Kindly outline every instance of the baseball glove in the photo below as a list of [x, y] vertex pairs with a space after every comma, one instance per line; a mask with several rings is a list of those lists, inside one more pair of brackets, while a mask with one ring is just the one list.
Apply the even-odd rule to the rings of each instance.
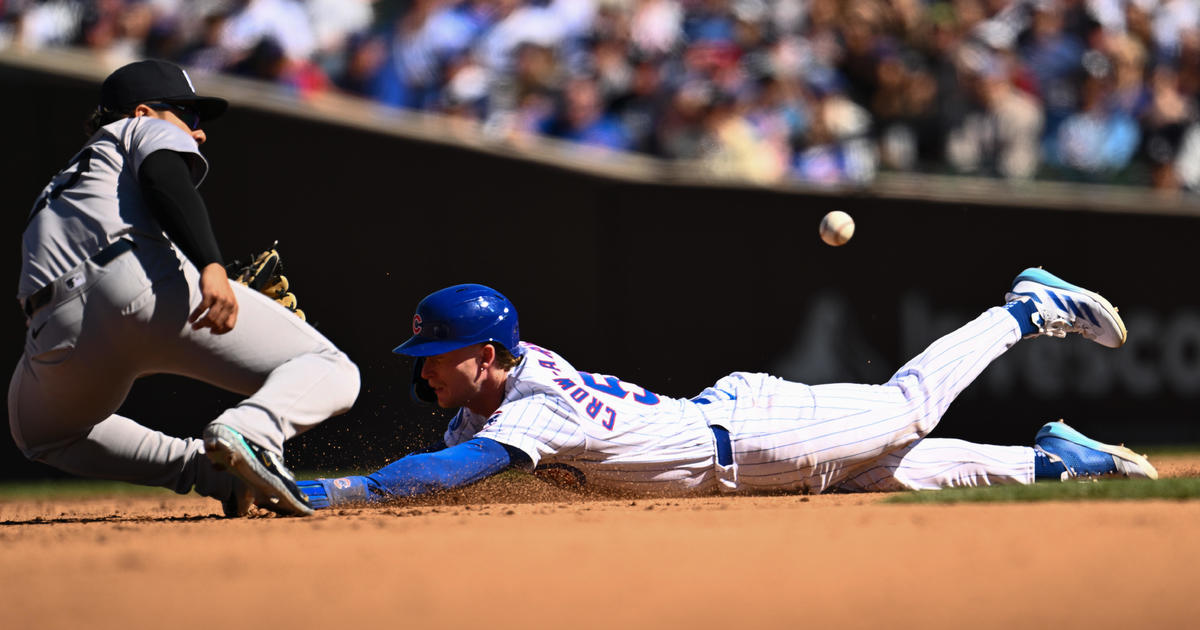
[[290, 285], [287, 277], [282, 274], [283, 269], [280, 255], [276, 249], [277, 240], [272, 248], [253, 257], [252, 262], [246, 264], [236, 260], [226, 265], [226, 271], [231, 279], [268, 296], [295, 314], [302, 320], [307, 320], [304, 312], [298, 308], [296, 295], [289, 291]]

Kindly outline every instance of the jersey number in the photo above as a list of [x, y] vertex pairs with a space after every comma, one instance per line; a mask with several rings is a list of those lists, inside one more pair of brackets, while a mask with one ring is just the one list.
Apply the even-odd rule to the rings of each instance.
[[[608, 394], [623, 400], [630, 392], [622, 386], [624, 384], [614, 376], [603, 376], [604, 384], [599, 384], [591, 373], [579, 372], [580, 376], [585, 386], [597, 391]], [[654, 394], [641, 387], [642, 393], [634, 393], [633, 401], [647, 405], [657, 405], [660, 399]]]
[[[590, 398], [585, 407], [585, 412], [592, 418], [600, 421], [602, 426], [611, 431], [616, 424], [617, 412], [597, 398], [591, 395], [583, 387], [577, 386], [571, 379], [561, 377], [553, 379], [556, 384], [569, 393], [569, 397], [577, 403], [582, 404]], [[604, 384], [599, 384], [591, 373], [579, 372], [581, 379], [587, 388], [601, 393], [610, 395], [622, 400], [631, 393], [622, 386], [622, 382], [617, 378], [609, 376], [604, 377]], [[633, 395], [634, 401], [647, 405], [656, 405], [660, 401], [657, 396], [643, 388], [642, 393]]]
[[58, 175], [64, 174], [73, 166], [77, 166], [69, 178], [55, 186], [39, 197], [27, 221], [26, 225], [53, 200], [59, 198], [64, 191], [76, 185], [82, 176], [90, 167], [90, 160], [92, 156], [93, 149], [89, 147], [79, 153]]

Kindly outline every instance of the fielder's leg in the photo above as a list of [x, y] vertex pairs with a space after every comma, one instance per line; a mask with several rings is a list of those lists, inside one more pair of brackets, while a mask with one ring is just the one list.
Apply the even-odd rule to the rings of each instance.
[[226, 516], [246, 515], [254, 498], [232, 473], [216, 469], [206, 456], [202, 440], [176, 438], [145, 427], [127, 418], [115, 414], [78, 435], [63, 438], [51, 443], [29, 444], [20, 432], [22, 421], [38, 420], [10, 416], [10, 427], [15, 441], [28, 458], [79, 476], [169, 488], [182, 495], [192, 491], [221, 501]]
[[184, 494], [194, 489], [200, 494], [222, 500], [227, 515], [245, 512], [249, 505], [234, 475], [217, 470], [206, 457], [201, 440], [170, 437], [115, 414], [140, 371], [123, 339], [100, 315], [83, 318], [84, 301], [73, 300], [38, 313], [30, 327], [40, 335], [27, 334], [26, 350], [15, 369], [8, 391], [9, 425], [15, 443], [25, 456], [79, 476], [125, 481], [144, 485], [163, 486]]
[[[138, 247], [102, 268], [87, 268], [86, 290], [36, 312], [27, 337], [26, 353], [18, 365], [9, 389], [10, 428], [18, 445], [27, 456], [80, 475], [164, 486], [186, 493], [192, 483], [198, 493], [222, 499], [227, 511], [246, 512], [246, 491], [232, 475], [214, 470], [198, 440], [178, 440], [114, 415], [135, 379], [142, 375], [161, 372], [181, 373], [252, 397], [221, 417], [233, 431], [243, 431], [256, 446], [266, 444], [260, 455], [269, 463], [281, 455], [283, 440], [350, 406], [358, 391], [358, 369], [328, 341], [278, 305], [266, 311], [266, 297], [237, 286], [241, 315], [238, 327], [226, 336], [191, 330], [184, 322], [199, 298], [192, 300], [193, 287], [183, 278], [174, 251], [157, 243], [138, 240]], [[287, 511], [305, 513], [304, 505]], [[258, 494], [277, 489], [270, 484]]]
[[195, 331], [178, 314], [191, 312], [200, 301], [195, 268], [189, 264], [184, 267], [189, 282], [174, 282], [166, 287], [155, 287], [159, 304], [146, 323], [159, 339], [152, 360], [162, 371], [191, 377], [249, 397], [214, 420], [278, 454], [282, 453], [284, 441], [351, 407], [359, 391], [359, 372], [354, 363], [319, 332], [274, 301], [237, 283], [232, 284], [240, 308], [235, 329], [223, 335], [212, 335], [207, 329]]
[[156, 287], [158, 302], [145, 323], [148, 328], [161, 332], [152, 361], [162, 371], [188, 376], [249, 397], [216, 418], [205, 430], [206, 453], [216, 463], [230, 470], [268, 500], [259, 504], [282, 513], [311, 514], [311, 508], [283, 462], [284, 441], [351, 407], [359, 391], [359, 369], [322, 334], [274, 301], [237, 283], [232, 284], [239, 304], [238, 322], [231, 332], [215, 336], [207, 330], [193, 330], [179, 314], [191, 312], [200, 301], [195, 267], [185, 264], [185, 277]]

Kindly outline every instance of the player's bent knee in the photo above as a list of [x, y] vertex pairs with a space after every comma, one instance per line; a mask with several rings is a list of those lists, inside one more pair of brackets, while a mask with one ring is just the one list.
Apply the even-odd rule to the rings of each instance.
[[335, 365], [331, 377], [330, 392], [337, 404], [333, 416], [344, 413], [352, 407], [360, 392], [361, 386], [361, 377], [359, 368], [345, 353], [339, 352], [334, 359]]

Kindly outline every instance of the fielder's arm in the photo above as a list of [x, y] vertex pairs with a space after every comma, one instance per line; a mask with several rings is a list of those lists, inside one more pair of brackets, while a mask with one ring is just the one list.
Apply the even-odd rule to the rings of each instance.
[[201, 302], [188, 318], [194, 329], [209, 328], [213, 334], [224, 334], [235, 327], [238, 309], [236, 298], [228, 283], [220, 251], [217, 245], [205, 204], [195, 188], [189, 161], [195, 157], [162, 148], [145, 158], [138, 171], [138, 181], [145, 203], [164, 231], [201, 273], [200, 280]]
[[138, 172], [140, 188], [148, 208], [167, 234], [199, 271], [213, 263], [224, 264], [210, 221], [209, 214], [203, 201], [192, 182], [190, 168], [185, 155], [166, 149], [155, 152], [145, 158]]
[[529, 457], [518, 449], [487, 438], [478, 437], [461, 444], [434, 452], [413, 454], [402, 458], [369, 475], [307, 481], [299, 481], [298, 486], [308, 497], [313, 507], [319, 509], [352, 504], [379, 504], [400, 498], [413, 497], [464, 486], [496, 474], [514, 465], [529, 465]]

